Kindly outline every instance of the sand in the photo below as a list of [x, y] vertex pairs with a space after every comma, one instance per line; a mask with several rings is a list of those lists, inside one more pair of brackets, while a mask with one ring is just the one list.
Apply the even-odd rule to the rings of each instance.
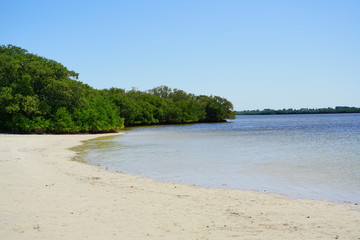
[[47, 239], [47, 240], [66, 239], [76, 240], [85, 239], [255, 239], [360, 239], [360, 206], [335, 204], [323, 201], [302, 200], [292, 199], [284, 196], [237, 190], [215, 189], [207, 189], [172, 183], [161, 183], [151, 180], [119, 173], [113, 173], [86, 164], [71, 160], [75, 153], [68, 148], [81, 144], [82, 141], [99, 137], [99, 135], [12, 135], [0, 134], [0, 239], [12, 240]]

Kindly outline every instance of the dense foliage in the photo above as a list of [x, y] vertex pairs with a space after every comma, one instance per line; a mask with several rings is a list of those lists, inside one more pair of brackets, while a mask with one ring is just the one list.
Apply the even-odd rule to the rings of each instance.
[[227, 118], [234, 118], [233, 106], [230, 102], [223, 98], [215, 96], [196, 96], [177, 89], [172, 89], [166, 86], [161, 86], [144, 92], [138, 91], [134, 89], [126, 92], [125, 90], [113, 88], [102, 91], [110, 96], [118, 107], [120, 112], [120, 116], [125, 117], [125, 125], [128, 126], [154, 124], [172, 124], [183, 123], [206, 122], [218, 122], [223, 121]]
[[329, 108], [309, 109], [304, 109], [306, 108], [300, 109], [287, 109], [277, 110], [271, 109], [257, 110], [253, 110], [239, 111], [235, 113], [238, 115], [265, 115], [286, 114], [320, 114], [341, 113], [360, 113], [360, 108], [343, 106], [338, 106], [334, 108]]
[[60, 133], [95, 132], [106, 132], [115, 131], [125, 126], [156, 124], [188, 123], [193, 122], [217, 122], [234, 117], [233, 107], [231, 103], [225, 99], [215, 96], [196, 96], [177, 89], [172, 90], [164, 85], [145, 92], [134, 90], [127, 91], [115, 88], [101, 90], [97, 90], [77, 80], [79, 74], [69, 70], [60, 63], [32, 54], [21, 48], [9, 45], [0, 47], [0, 130], [4, 131], [27, 132], [35, 132], [42, 133], [47, 132]]
[[113, 131], [123, 127], [123, 121], [119, 116], [118, 110], [107, 96], [83, 83], [77, 81], [78, 74], [69, 70], [61, 64], [51, 60], [28, 53], [23, 49], [9, 45], [0, 47], [0, 127], [2, 130], [22, 132], [52, 132], [61, 133]]

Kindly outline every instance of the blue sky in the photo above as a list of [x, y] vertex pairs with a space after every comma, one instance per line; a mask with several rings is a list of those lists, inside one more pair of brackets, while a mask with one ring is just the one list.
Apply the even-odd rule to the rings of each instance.
[[233, 102], [235, 109], [294, 108], [312, 108], [342, 106], [360, 106], [360, 1], [340, 0], [336, 1], [326, 0], [296, 0], [282, 1], [260, 0], [180, 0], [74, 1], [27, 1], [13, 0], [0, 3], [0, 19], [1, 23], [0, 40], [3, 45], [12, 44], [26, 49], [30, 52], [61, 62], [70, 69], [80, 73], [80, 80], [98, 89], [116, 87], [129, 90], [133, 87], [144, 90], [163, 85], [184, 90], [190, 93], [222, 96]]

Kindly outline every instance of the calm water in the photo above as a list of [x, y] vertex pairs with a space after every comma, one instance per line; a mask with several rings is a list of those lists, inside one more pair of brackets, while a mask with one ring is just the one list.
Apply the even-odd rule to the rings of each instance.
[[239, 116], [227, 123], [145, 127], [129, 129], [126, 135], [107, 140], [89, 141], [86, 150], [86, 159], [89, 163], [101, 166], [111, 171], [120, 171], [152, 178], [163, 181], [190, 183], [206, 187], [241, 189], [284, 194], [299, 198], [305, 198], [345, 202], [360, 203], [360, 114], [332, 114], [330, 115], [286, 115], [264, 116]]

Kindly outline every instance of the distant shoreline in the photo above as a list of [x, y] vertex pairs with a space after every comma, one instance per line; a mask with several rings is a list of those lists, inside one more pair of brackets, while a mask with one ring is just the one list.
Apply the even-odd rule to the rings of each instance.
[[272, 109], [256, 110], [252, 110], [236, 111], [236, 115], [280, 115], [301, 114], [331, 114], [352, 113], [360, 113], [360, 108], [352, 107], [338, 107], [340, 106], [333, 108], [328, 108], [310, 109], [306, 108], [298, 109], [280, 109], [276, 110]]

